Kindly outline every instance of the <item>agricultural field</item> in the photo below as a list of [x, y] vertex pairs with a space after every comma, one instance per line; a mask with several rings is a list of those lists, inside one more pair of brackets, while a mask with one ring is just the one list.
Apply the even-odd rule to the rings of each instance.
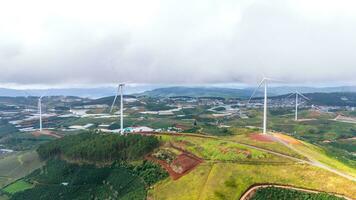
[[2, 189], [3, 192], [10, 194], [15, 194], [15, 193], [23, 191], [29, 189], [33, 187], [33, 185], [27, 182], [22, 180], [19, 180], [9, 185]]

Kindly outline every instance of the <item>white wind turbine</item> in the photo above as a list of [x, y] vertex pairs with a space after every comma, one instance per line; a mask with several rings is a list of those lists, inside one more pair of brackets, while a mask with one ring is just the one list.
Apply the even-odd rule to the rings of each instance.
[[264, 85], [264, 105], [263, 122], [263, 134], [267, 134], [267, 103], [267, 95], [268, 81], [274, 81], [276, 80], [272, 79], [264, 77], [258, 86], [254, 91], [248, 101], [248, 104], [254, 96], [256, 92], [261, 86], [263, 83]]
[[125, 84], [122, 83], [118, 85], [118, 89], [115, 95], [115, 97], [112, 104], [110, 111], [110, 113], [112, 112], [117, 98], [120, 93], [120, 132], [121, 134], [125, 133], [123, 131], [123, 89], [125, 85]]
[[300, 105], [298, 101], [299, 101], [299, 98], [298, 97], [300, 96], [305, 99], [309, 101], [310, 101], [310, 99], [304, 95], [297, 91], [294, 92], [296, 93], [293, 93], [287, 97], [289, 97], [295, 95], [295, 121], [298, 121], [298, 106]]

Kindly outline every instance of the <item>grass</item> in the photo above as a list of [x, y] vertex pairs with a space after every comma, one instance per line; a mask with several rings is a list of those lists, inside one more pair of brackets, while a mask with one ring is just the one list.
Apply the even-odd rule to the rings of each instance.
[[327, 165], [338, 170], [346, 172], [355, 177], [356, 177], [356, 169], [348, 166], [334, 158], [327, 156], [325, 151], [321, 148], [315, 145], [309, 143], [303, 142], [302, 141], [302, 145], [293, 145], [293, 147], [306, 154], [311, 158]]
[[175, 181], [171, 180], [172, 179], [167, 179], [159, 183], [152, 188], [148, 193], [148, 197], [157, 200], [163, 199], [166, 200], [173, 200], [177, 199], [182, 200], [192, 200], [199, 199], [201, 193], [204, 189], [205, 183], [207, 181], [211, 167], [211, 165], [203, 164], [187, 175]]
[[40, 160], [37, 153], [34, 151], [27, 151], [25, 152], [18, 152], [4, 158], [0, 159], [0, 187], [3, 187], [27, 175], [36, 169], [42, 166], [44, 164]]
[[164, 141], [172, 143], [174, 145], [184, 149], [206, 160], [217, 161], [243, 162], [273, 162], [288, 162], [289, 160], [267, 153], [244, 146], [234, 142], [223, 140], [219, 140], [208, 138], [201, 138], [185, 136], [179, 136], [181, 137], [173, 136], [164, 136], [163, 139]]
[[[323, 169], [306, 164], [295, 163], [285, 158], [270, 155], [266, 153], [251, 149], [233, 142], [225, 141], [228, 139], [238, 141], [242, 139], [254, 145], [269, 149], [294, 156], [304, 157], [280, 143], [267, 144], [271, 146], [264, 145], [258, 142], [253, 143], [248, 137], [249, 132], [244, 129], [246, 132], [230, 137], [224, 137], [224, 140], [217, 140], [210, 138], [183, 137], [161, 136], [161, 140], [177, 145], [207, 160], [202, 165], [198, 166], [195, 170], [175, 181], [168, 179], [156, 185], [149, 193], [153, 199], [207, 199], [211, 200], [228, 199], [238, 199], [251, 185], [267, 183], [276, 184], [289, 185], [297, 187], [341, 194], [354, 198], [356, 197], [356, 183]], [[294, 144], [304, 152], [322, 162], [337, 169], [352, 172], [355, 170], [334, 159], [329, 157], [320, 149], [313, 145], [306, 143]], [[230, 151], [223, 153], [220, 148], [240, 150], [246, 150], [251, 152], [252, 158], [245, 157]], [[247, 163], [249, 159], [257, 161], [267, 161], [269, 162]], [[285, 162], [283, 163], [273, 163], [274, 159]], [[226, 162], [231, 160], [237, 162]]]
[[[327, 192], [343, 194], [353, 198], [356, 198], [356, 183], [319, 168], [303, 164], [283, 165], [257, 165], [229, 163], [220, 163], [212, 164], [209, 163], [199, 166], [196, 170], [176, 181], [167, 180], [157, 185], [150, 191], [150, 195], [156, 200], [165, 199], [202, 199], [216, 200], [223, 199], [238, 199], [251, 185], [261, 183], [285, 184], [305, 188], [319, 190]], [[178, 195], [172, 195], [173, 193]]]
[[2, 190], [5, 192], [11, 194], [13, 194], [17, 192], [23, 191], [27, 189], [29, 189], [33, 187], [33, 185], [23, 180], [18, 180], [20, 181], [17, 181], [7, 186]]
[[256, 131], [250, 129], [242, 128], [235, 128], [234, 131], [234, 135], [230, 136], [226, 136], [225, 139], [247, 144], [259, 147], [277, 152], [299, 158], [304, 159], [305, 159], [305, 157], [292, 150], [284, 145], [277, 142], [268, 142], [258, 141], [250, 138], [249, 135], [254, 133], [255, 135]]

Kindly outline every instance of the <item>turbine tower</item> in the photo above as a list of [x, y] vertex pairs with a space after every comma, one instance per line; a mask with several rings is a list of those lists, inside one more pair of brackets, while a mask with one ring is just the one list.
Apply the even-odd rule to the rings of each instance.
[[264, 105], [263, 122], [263, 134], [267, 134], [267, 106], [268, 108], [267, 102], [268, 94], [267, 96], [268, 81], [275, 80], [273, 79], [272, 79], [264, 77], [258, 86], [254, 91], [248, 101], [248, 104], [254, 96], [256, 92], [261, 86], [263, 83], [264, 85]]
[[125, 85], [125, 84], [122, 83], [118, 85], [118, 89], [115, 95], [115, 97], [112, 104], [110, 111], [110, 113], [112, 112], [118, 95], [120, 94], [120, 133], [122, 134], [124, 133], [123, 126], [123, 89]]
[[292, 95], [287, 96], [289, 97], [293, 95], [295, 95], [295, 121], [298, 121], [298, 106], [300, 105], [298, 101], [299, 101], [299, 96], [300, 96], [305, 99], [309, 101], [310, 101], [310, 99], [304, 95], [297, 91], [296, 92], [291, 94]]
[[39, 131], [42, 132], [42, 100], [43, 96], [40, 96], [38, 100], [38, 105], [39, 119], [39, 124], [40, 126]]

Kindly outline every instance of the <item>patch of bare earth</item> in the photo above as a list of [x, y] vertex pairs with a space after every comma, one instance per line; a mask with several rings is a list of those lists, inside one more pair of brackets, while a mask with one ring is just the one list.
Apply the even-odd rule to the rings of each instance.
[[53, 136], [51, 137], [60, 138], [63, 136], [57, 134], [56, 132], [47, 130], [42, 130], [44, 131], [38, 131], [32, 132], [32, 135], [36, 137], [38, 137], [42, 135]]
[[289, 144], [301, 144], [301, 142], [294, 138], [283, 134], [277, 133], [275, 133], [274, 136], [283, 141]]
[[265, 134], [253, 133], [255, 134], [251, 134], [250, 133], [249, 138], [257, 141], [266, 142], [274, 142], [274, 140], [272, 136]]
[[146, 159], [150, 160], [159, 164], [169, 173], [170, 177], [174, 180], [176, 180], [183, 176], [187, 174], [194, 169], [201, 163], [204, 161], [200, 158], [192, 154], [187, 152], [183, 152], [174, 159], [171, 164], [168, 163], [164, 161], [151, 156], [146, 157]]

